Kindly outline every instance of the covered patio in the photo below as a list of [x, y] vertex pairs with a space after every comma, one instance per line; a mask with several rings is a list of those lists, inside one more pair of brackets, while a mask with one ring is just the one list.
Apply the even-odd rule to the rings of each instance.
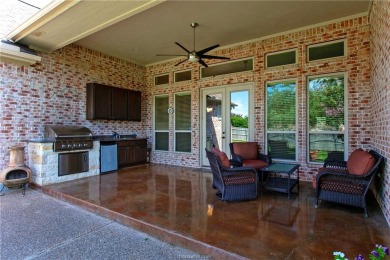
[[[366, 257], [377, 244], [390, 245], [390, 232], [382, 213], [373, 196], [369, 196], [369, 218], [365, 218], [362, 209], [323, 202], [318, 209], [314, 208], [314, 190], [309, 183], [301, 182], [299, 194], [295, 188], [290, 201], [284, 193], [265, 191], [254, 201], [228, 203], [218, 200], [211, 186], [212, 176], [209, 170], [154, 164], [123, 169], [117, 172], [42, 187], [42, 192], [88, 210], [99, 215], [144, 232], [172, 244], [178, 245], [214, 259], [235, 259], [239, 258], [260, 259], [331, 259], [334, 251], [342, 251], [350, 258], [362, 254]], [[28, 193], [24, 199], [28, 199]]]

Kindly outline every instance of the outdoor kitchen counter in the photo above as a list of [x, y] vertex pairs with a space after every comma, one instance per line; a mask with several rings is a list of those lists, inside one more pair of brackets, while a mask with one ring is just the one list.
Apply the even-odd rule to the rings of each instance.
[[93, 140], [103, 142], [120, 142], [124, 141], [139, 140], [147, 140], [147, 138], [138, 138], [134, 136], [130, 135], [123, 135], [119, 138], [115, 138], [110, 135], [111, 136], [93, 136]]

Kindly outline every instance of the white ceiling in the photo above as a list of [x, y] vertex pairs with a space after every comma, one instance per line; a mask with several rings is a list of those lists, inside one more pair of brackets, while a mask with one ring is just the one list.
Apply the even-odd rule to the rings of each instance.
[[67, 0], [50, 5], [8, 36], [12, 39], [28, 45], [35, 49], [47, 51], [52, 51], [74, 42], [92, 49], [117, 57], [143, 65], [151, 64], [173, 58], [155, 55], [158, 54], [186, 54], [173, 42], [178, 42], [191, 51], [193, 50], [193, 32], [190, 25], [193, 21], [199, 24], [196, 30], [196, 51], [200, 50], [215, 44], [220, 44], [221, 48], [238, 43], [252, 40], [345, 17], [367, 14], [370, 4], [370, 0], [326, 1], [313, 0], [307, 1], [160, 1], [151, 0], [147, 1], [76, 1]]

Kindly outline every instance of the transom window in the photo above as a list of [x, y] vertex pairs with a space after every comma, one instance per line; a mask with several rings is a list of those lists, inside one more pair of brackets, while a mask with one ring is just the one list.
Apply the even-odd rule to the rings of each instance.
[[345, 96], [346, 82], [346, 78], [344, 74], [336, 75], [309, 77], [308, 82], [308, 153], [309, 162], [315, 162], [322, 163], [327, 159], [344, 160], [345, 156], [346, 124], [346, 100]]
[[296, 80], [289, 80], [285, 81], [268, 82], [266, 86], [266, 94], [267, 112], [266, 116], [267, 128], [266, 132], [268, 153], [273, 159], [288, 160], [296, 160], [296, 142], [297, 138], [296, 127], [296, 105], [297, 101], [296, 92]]

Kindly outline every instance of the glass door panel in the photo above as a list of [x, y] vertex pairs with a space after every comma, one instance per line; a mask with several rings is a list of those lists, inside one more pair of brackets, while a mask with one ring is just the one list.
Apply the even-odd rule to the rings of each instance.
[[253, 139], [253, 131], [249, 130], [253, 128], [253, 122], [251, 114], [253, 109], [251, 109], [252, 103], [250, 99], [253, 87], [247, 84], [243, 85], [227, 86], [202, 90], [202, 148], [202, 165], [209, 165], [204, 149], [210, 150], [213, 146], [226, 153], [230, 159], [230, 154], [229, 143], [234, 142], [238, 142], [249, 141]]
[[240, 91], [231, 91], [230, 94], [230, 142], [244, 142], [249, 141], [249, 90], [244, 90]]

